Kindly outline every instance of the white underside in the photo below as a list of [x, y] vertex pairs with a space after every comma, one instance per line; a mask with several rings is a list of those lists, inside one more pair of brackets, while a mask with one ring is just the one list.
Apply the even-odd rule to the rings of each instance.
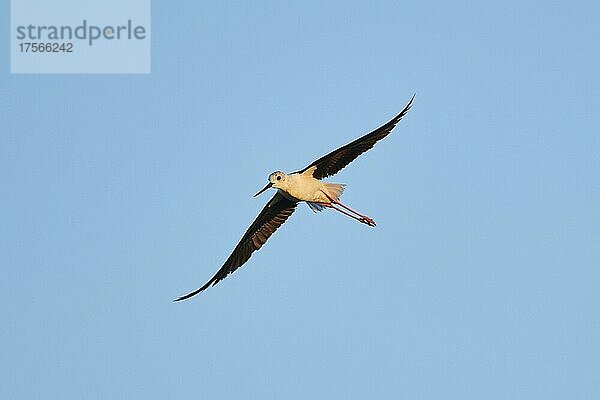
[[323, 182], [312, 177], [312, 173], [306, 174], [292, 174], [287, 176], [286, 188], [280, 188], [284, 195], [298, 201], [303, 201], [307, 202], [313, 211], [320, 211], [324, 208], [317, 203], [331, 203], [331, 200], [338, 201], [344, 190], [345, 184]]
[[[326, 201], [322, 201], [319, 203], [329, 203], [331, 202], [330, 198], [338, 202], [345, 188], [345, 184], [327, 183], [322, 183], [323, 187], [321, 190], [325, 192], [329, 197]], [[321, 204], [314, 202], [307, 201], [307, 203], [311, 209], [311, 210], [315, 212], [324, 210], [324, 208]]]

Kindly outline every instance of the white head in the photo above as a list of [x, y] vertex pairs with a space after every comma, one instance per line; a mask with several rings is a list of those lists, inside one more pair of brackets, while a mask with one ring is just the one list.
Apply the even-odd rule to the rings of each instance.
[[269, 182], [266, 186], [253, 196], [255, 197], [259, 195], [265, 191], [270, 188], [285, 189], [287, 186], [287, 181], [288, 175], [281, 171], [277, 171], [270, 174], [268, 178]]

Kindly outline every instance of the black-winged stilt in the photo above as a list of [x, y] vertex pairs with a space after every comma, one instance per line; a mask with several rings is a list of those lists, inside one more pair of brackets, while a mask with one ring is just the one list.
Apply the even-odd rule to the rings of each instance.
[[216, 284], [245, 263], [251, 256], [253, 252], [261, 248], [272, 234], [281, 226], [294, 211], [298, 203], [302, 201], [306, 202], [313, 211], [319, 211], [325, 208], [331, 208], [362, 223], [374, 227], [375, 223], [372, 219], [355, 211], [338, 201], [346, 185], [341, 184], [322, 182], [321, 179], [334, 175], [363, 153], [370, 149], [380, 140], [387, 136], [409, 110], [414, 98], [414, 94], [402, 111], [387, 123], [373, 131], [337, 149], [315, 161], [302, 170], [289, 174], [278, 171], [270, 174], [268, 184], [255, 195], [255, 197], [270, 188], [276, 188], [277, 192], [266, 205], [245, 233], [240, 241], [223, 265], [213, 277], [201, 287], [175, 300], [179, 301], [187, 299]]

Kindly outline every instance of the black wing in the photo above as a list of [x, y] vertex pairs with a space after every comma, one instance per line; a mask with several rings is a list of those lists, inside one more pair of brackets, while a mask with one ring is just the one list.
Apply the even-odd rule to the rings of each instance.
[[402, 111], [391, 120], [377, 129], [361, 137], [350, 143], [343, 146], [320, 158], [305, 168], [297, 172], [301, 174], [312, 167], [316, 167], [312, 175], [315, 179], [322, 179], [334, 175], [346, 166], [360, 155], [374, 146], [376, 142], [386, 137], [410, 109], [415, 95], [413, 95], [409, 102]]
[[174, 301], [179, 301], [187, 299], [216, 284], [245, 263], [251, 256], [255, 250], [259, 250], [268, 239], [287, 219], [295, 210], [297, 203], [287, 199], [277, 192], [269, 202], [265, 206], [246, 232], [231, 254], [219, 270], [206, 284], [194, 291], [178, 298]]

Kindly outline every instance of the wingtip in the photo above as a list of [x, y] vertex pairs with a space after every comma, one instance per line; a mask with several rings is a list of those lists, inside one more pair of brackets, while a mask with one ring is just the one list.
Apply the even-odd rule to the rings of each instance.
[[191, 292], [177, 298], [172, 301], [175, 302], [180, 302], [188, 299], [195, 296], [196, 295], [205, 290], [212, 285], [213, 287], [220, 280], [215, 278], [217, 277], [215, 276], [205, 284], [201, 287]]
[[193, 296], [184, 295], [172, 300], [174, 303], [179, 302], [180, 302], [187, 299]]
[[188, 299], [198, 294], [206, 288], [203, 287], [187, 294], [179, 297], [173, 300], [173, 302], [180, 302]]
[[189, 295], [184, 295], [182, 296], [181, 296], [172, 300], [174, 302], [180, 302], [187, 299], [188, 298], [192, 296], [186, 297]]
[[406, 115], [411, 108], [412, 106], [413, 101], [416, 95], [416, 92], [415, 92], [402, 110], [392, 121], [395, 121], [394, 126]]
[[414, 99], [416, 95], [416, 92], [414, 93], [413, 94], [408, 102], [406, 107], [405, 107], [408, 111], [412, 105]]

